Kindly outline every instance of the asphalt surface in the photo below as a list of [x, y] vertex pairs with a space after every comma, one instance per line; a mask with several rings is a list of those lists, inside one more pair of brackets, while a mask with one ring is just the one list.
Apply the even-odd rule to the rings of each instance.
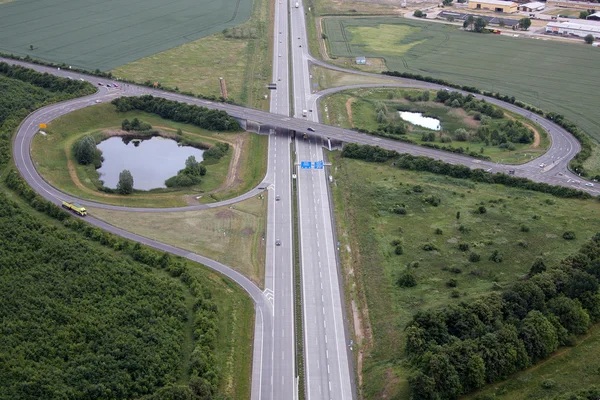
[[[275, 40], [273, 70], [278, 88], [271, 98], [271, 112], [203, 100], [135, 85], [123, 84], [118, 88], [105, 88], [110, 80], [7, 59], [0, 60], [56, 75], [102, 83], [97, 93], [86, 97], [48, 106], [36, 111], [25, 119], [15, 137], [13, 155], [17, 167], [30, 186], [44, 197], [57, 204], [62, 200], [77, 201], [86, 205], [109, 209], [148, 212], [180, 211], [216, 207], [249, 198], [269, 188], [269, 218], [267, 230], [267, 253], [266, 284], [264, 292], [246, 278], [230, 268], [207, 258], [127, 232], [89, 216], [87, 221], [108, 231], [153, 247], [200, 262], [232, 279], [248, 292], [256, 306], [252, 391], [252, 399], [293, 399], [296, 395], [296, 374], [294, 370], [293, 270], [292, 265], [293, 245], [291, 202], [291, 167], [289, 129], [308, 134], [307, 140], [297, 140], [298, 162], [303, 157], [312, 162], [321, 160], [323, 154], [319, 138], [329, 138], [341, 141], [375, 145], [403, 153], [426, 156], [452, 163], [497, 172], [515, 171], [515, 175], [538, 181], [584, 190], [596, 195], [600, 193], [596, 187], [585, 187], [582, 179], [568, 171], [568, 162], [580, 149], [579, 143], [566, 131], [554, 123], [508, 103], [482, 96], [476, 96], [534, 120], [549, 132], [553, 142], [547, 153], [529, 163], [513, 166], [472, 159], [468, 157], [389, 140], [317, 123], [318, 100], [326, 94], [355, 87], [396, 86], [439, 90], [444, 86], [399, 79], [397, 84], [348, 86], [311, 93], [308, 62], [336, 70], [353, 73], [312, 58], [308, 53], [303, 9], [294, 7], [296, 1], [286, 4], [276, 4], [276, 35], [281, 37], [281, 43]], [[121, 96], [136, 96], [149, 94], [187, 103], [225, 111], [240, 120], [258, 122], [266, 129], [275, 129], [269, 140], [269, 164], [267, 176], [255, 189], [237, 198], [217, 203], [169, 209], [119, 207], [76, 199], [57, 190], [44, 181], [37, 172], [29, 154], [31, 141], [41, 123], [47, 123], [64, 114]], [[330, 399], [352, 398], [353, 378], [348, 355], [341, 295], [334, 245], [324, 170], [311, 170], [309, 174], [299, 173], [298, 178], [303, 293], [307, 397], [311, 399]], [[287, 85], [289, 52], [286, 42], [290, 45], [293, 64], [294, 100], [295, 117], [289, 117], [290, 90]], [[287, 12], [291, 18], [291, 37], [287, 40]], [[313, 113], [306, 118], [300, 116], [303, 109], [313, 109]], [[275, 246], [275, 240], [281, 240], [281, 246]], [[367, 73], [358, 73], [362, 75], [381, 76]], [[281, 196], [277, 202], [273, 194]], [[308, 126], [316, 132], [308, 132]]]
[[[351, 362], [352, 356], [349, 352], [349, 341], [343, 305], [343, 282], [339, 280], [339, 273], [334, 240], [334, 227], [330, 208], [328, 184], [325, 169], [302, 169], [298, 167], [296, 171], [297, 176], [299, 229], [304, 343], [305, 391], [307, 400], [352, 400], [354, 392], [354, 370]], [[294, 109], [296, 119], [305, 119], [311, 128], [318, 119], [317, 108], [310, 105], [311, 87], [309, 62], [310, 58], [306, 28], [304, 2], [298, 2], [299, 7], [291, 9], [291, 49], [293, 69]], [[324, 159], [321, 137], [296, 135], [296, 162], [310, 162], [312, 166]]]

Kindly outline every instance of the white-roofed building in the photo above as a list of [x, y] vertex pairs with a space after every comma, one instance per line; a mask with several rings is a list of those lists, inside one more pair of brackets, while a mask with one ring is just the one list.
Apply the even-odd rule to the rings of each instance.
[[551, 33], [555, 34], [575, 36], [580, 37], [584, 37], [588, 35], [588, 34], [592, 34], [595, 38], [600, 39], [600, 23], [595, 23], [584, 21], [578, 22], [549, 22], [546, 26], [546, 33]]
[[531, 2], [523, 4], [522, 4], [518, 6], [518, 9], [522, 11], [531, 12], [540, 11], [544, 9], [546, 5], [542, 2]]
[[496, 12], [511, 13], [517, 12], [517, 3], [511, 1], [493, 0], [484, 0], [478, 1], [470, 0], [468, 3], [468, 9], [489, 10]]
[[587, 20], [589, 20], [600, 21], [600, 12], [596, 12], [587, 16]]

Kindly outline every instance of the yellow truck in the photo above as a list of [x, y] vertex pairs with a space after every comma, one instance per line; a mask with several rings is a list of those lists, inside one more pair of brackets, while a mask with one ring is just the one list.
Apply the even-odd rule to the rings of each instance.
[[82, 206], [76, 203], [71, 203], [66, 201], [62, 201], [62, 207], [68, 210], [70, 210], [77, 214], [81, 216], [86, 216], [87, 214], [87, 210]]

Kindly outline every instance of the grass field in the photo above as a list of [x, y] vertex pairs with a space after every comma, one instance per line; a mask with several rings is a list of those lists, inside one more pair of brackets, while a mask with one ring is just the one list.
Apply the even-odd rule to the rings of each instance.
[[[389, 166], [339, 158], [339, 153], [332, 153], [334, 185], [333, 194], [348, 301], [357, 303], [366, 329], [354, 336], [362, 362], [362, 390], [365, 399], [395, 398], [408, 399], [407, 371], [404, 365], [404, 327], [414, 313], [421, 309], [434, 308], [472, 299], [520, 279], [527, 273], [535, 257], [542, 256], [547, 265], [553, 265], [579, 248], [587, 239], [600, 230], [597, 201], [565, 200], [542, 194], [495, 185], [479, 184], [444, 176], [400, 170]], [[402, 289], [395, 285], [396, 278], [406, 265], [415, 262], [419, 265], [413, 269], [417, 280], [417, 287]], [[488, 258], [495, 249], [504, 256], [502, 263], [491, 262]], [[561, 235], [568, 230], [576, 231], [577, 240], [565, 241]], [[469, 262], [468, 255], [471, 251], [480, 255], [480, 262]], [[392, 241], [400, 242], [404, 254], [396, 255]], [[406, 215], [400, 215], [390, 210], [396, 207], [405, 207]], [[441, 203], [436, 207], [429, 204], [427, 198], [440, 199]], [[473, 212], [482, 204], [487, 212], [483, 214]], [[460, 243], [469, 245], [469, 252], [458, 249]], [[450, 279], [456, 279], [456, 289], [447, 286]]]
[[310, 69], [312, 77], [311, 81], [312, 85], [317, 84], [316, 88], [320, 90], [336, 87], [349, 85], [379, 83], [397, 83], [397, 81], [391, 80], [384, 77], [380, 78], [357, 75], [342, 72], [314, 65], [311, 65]]
[[29, 0], [18, 0], [0, 6], [0, 51], [61, 63], [92, 70], [108, 70], [127, 63], [215, 33], [242, 23], [249, 18], [252, 5], [252, 0], [225, 0], [221, 1], [199, 0], [174, 0], [170, 2], [151, 0], [142, 3], [132, 0], [100, 3], [92, 0], [73, 1], [47, 0], [43, 4]]
[[171, 213], [137, 213], [119, 212], [89, 207], [88, 210], [90, 214], [109, 223], [140, 235], [179, 247], [221, 262], [241, 272], [253, 281], [262, 287], [264, 280], [265, 247], [264, 243], [267, 200], [265, 195], [243, 201], [234, 205], [198, 211], [191, 211]]
[[[596, 140], [600, 142], [600, 129], [597, 124], [595, 91], [590, 88], [589, 82], [600, 80], [600, 71], [596, 66], [600, 64], [600, 50], [582, 44], [553, 42], [549, 40], [537, 40], [523, 36], [518, 38], [501, 35], [482, 35], [465, 32], [455, 26], [436, 23], [430, 23], [399, 18], [327, 18], [324, 23], [330, 55], [340, 57], [384, 57], [389, 70], [407, 72], [442, 78], [454, 83], [475, 86], [481, 89], [512, 95], [525, 102], [549, 111], [559, 112], [577, 124]], [[384, 36], [388, 40], [379, 40]]]
[[221, 96], [219, 77], [224, 78], [229, 98], [237, 103], [260, 109], [267, 109], [269, 103], [263, 96], [268, 93], [266, 86], [271, 77], [269, 45], [271, 32], [270, 15], [270, 4], [267, 0], [254, 0], [251, 19], [241, 26], [232, 30], [230, 37], [226, 37], [222, 32], [146, 57], [119, 67], [112, 71], [115, 76], [139, 82], [151, 81], [160, 83], [166, 86], [197, 94]]
[[580, 13], [582, 10], [577, 9], [557, 8], [556, 9], [548, 10], [542, 12], [542, 14], [551, 15], [563, 15], [575, 17], [579, 17]]
[[[32, 144], [32, 156], [37, 163], [37, 169], [44, 178], [55, 186], [75, 196], [117, 205], [152, 207], [168, 207], [181, 206], [195, 202], [194, 197], [199, 194], [211, 193], [202, 197], [203, 202], [212, 202], [235, 196], [257, 185], [264, 176], [266, 168], [266, 137], [245, 133], [210, 132], [191, 125], [183, 124], [163, 119], [155, 115], [137, 112], [117, 113], [112, 104], [102, 104], [73, 112], [57, 119], [48, 125], [47, 136], [36, 135]], [[184, 133], [184, 138], [213, 145], [217, 141], [226, 141], [241, 148], [240, 160], [235, 168], [235, 176], [228, 184], [226, 181], [235, 149], [231, 147], [227, 154], [215, 164], [207, 165], [207, 173], [202, 182], [197, 188], [162, 190], [155, 192], [139, 192], [129, 196], [102, 193], [95, 189], [94, 180], [98, 178], [93, 166], [81, 166], [74, 162], [70, 151], [72, 142], [85, 133], [99, 132], [105, 129], [119, 129], [122, 120], [126, 118], [132, 120], [135, 116], [157, 128], [172, 133], [181, 128]], [[78, 176], [75, 181], [72, 176], [72, 171]], [[245, 153], [252, 150], [252, 157]], [[69, 170], [69, 160], [73, 169]]]
[[[420, 95], [423, 91], [408, 89], [368, 89], [350, 90], [331, 95], [321, 101], [321, 113], [326, 123], [347, 128], [359, 128], [376, 131], [380, 125], [377, 121], [377, 104], [385, 104], [387, 111], [388, 120], [393, 122], [400, 120], [396, 110], [419, 112], [440, 120], [442, 128], [437, 134], [435, 143], [456, 148], [462, 147], [478, 153], [483, 149], [483, 155], [489, 156], [493, 161], [499, 161], [505, 163], [521, 163], [526, 162], [544, 153], [550, 145], [550, 141], [545, 131], [535, 123], [526, 119], [519, 115], [506, 113], [504, 118], [491, 121], [490, 129], [511, 119], [516, 119], [529, 125], [529, 129], [535, 129], [540, 137], [539, 145], [527, 144], [513, 144], [516, 149], [512, 151], [494, 146], [486, 146], [484, 142], [467, 142], [453, 141], [449, 143], [440, 143], [439, 135], [445, 135], [453, 132], [457, 129], [462, 128], [472, 132], [481, 124], [473, 118], [463, 109], [454, 109], [432, 101], [424, 102], [411, 102], [405, 99], [405, 94], [415, 97]], [[410, 128], [405, 137], [419, 144], [423, 144], [422, 135], [432, 131], [409, 123], [404, 123]], [[435, 98], [435, 92], [431, 92], [430, 99]]]

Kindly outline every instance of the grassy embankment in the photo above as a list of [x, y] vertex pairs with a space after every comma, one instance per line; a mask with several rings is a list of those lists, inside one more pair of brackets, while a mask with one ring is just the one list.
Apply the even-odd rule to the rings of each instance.
[[[37, 163], [37, 169], [44, 178], [54, 186], [75, 196], [117, 205], [148, 207], [168, 207], [181, 206], [195, 202], [194, 197], [205, 192], [213, 195], [201, 198], [205, 203], [234, 196], [256, 185], [263, 178], [266, 167], [266, 146], [267, 138], [253, 134], [241, 133], [210, 132], [190, 125], [163, 119], [155, 115], [134, 111], [123, 113], [116, 112], [112, 104], [102, 104], [73, 112], [57, 119], [48, 125], [47, 136], [37, 135], [32, 142], [32, 157]], [[93, 166], [81, 166], [76, 163], [71, 152], [72, 143], [82, 135], [100, 133], [104, 130], [119, 130], [122, 119], [132, 120], [135, 116], [157, 128], [173, 135], [179, 127], [184, 132], [183, 138], [193, 142], [213, 144], [219, 141], [226, 141], [232, 144], [226, 155], [216, 163], [207, 166], [207, 173], [198, 187], [182, 189], [162, 189], [150, 192], [137, 192], [129, 196], [102, 193], [97, 190], [93, 182], [99, 178]], [[229, 171], [235, 146], [241, 146], [240, 162], [232, 168], [238, 172], [231, 185], [224, 185]], [[224, 187], [225, 193], [217, 193], [220, 187]], [[252, 158], [248, 155], [247, 151], [254, 151]]]
[[269, 94], [266, 85], [270, 80], [271, 75], [270, 50], [272, 46], [272, 4], [265, 0], [254, 0], [250, 20], [238, 27], [230, 28], [227, 36], [222, 32], [155, 54], [121, 66], [112, 71], [113, 75], [138, 82], [159, 82], [165, 86], [196, 94], [221, 96], [219, 77], [224, 78], [229, 98], [233, 99], [236, 103], [259, 109], [268, 109], [269, 101], [264, 96]]
[[[390, 122], [401, 120], [395, 110], [418, 112], [422, 113], [426, 116], [439, 119], [443, 130], [436, 132], [436, 144], [455, 148], [462, 147], [490, 157], [494, 161], [505, 163], [521, 163], [526, 162], [544, 153], [550, 145], [550, 141], [546, 132], [537, 124], [521, 116], [505, 111], [505, 118], [491, 120], [490, 130], [511, 119], [515, 119], [526, 124], [539, 135], [539, 143], [522, 144], [512, 143], [516, 150], [510, 150], [490, 145], [486, 146], [485, 142], [453, 141], [449, 143], [440, 143], [440, 135], [451, 135], [455, 130], [461, 128], [473, 132], [480, 126], [480, 121], [475, 120], [469, 113], [460, 108], [452, 108], [433, 101], [424, 102], [420, 101], [412, 102], [403, 97], [407, 95], [415, 97], [420, 95], [423, 91], [408, 89], [374, 89], [370, 88], [346, 91], [326, 97], [321, 103], [321, 113], [326, 123], [351, 128], [360, 128], [375, 132], [380, 125], [377, 121], [377, 104], [384, 104], [388, 110], [386, 114]], [[418, 144], [423, 144], [422, 135], [434, 131], [404, 122], [410, 129], [404, 137], [412, 140]], [[435, 99], [435, 92], [430, 92], [430, 98]]]
[[89, 213], [111, 224], [143, 236], [176, 246], [221, 262], [241, 272], [262, 287], [264, 279], [265, 247], [264, 243], [267, 200], [263, 195], [237, 203], [232, 206], [227, 206], [197, 211], [166, 213], [134, 213], [113, 211], [89, 207]]
[[[553, 265], [576, 250], [592, 235], [600, 230], [600, 220], [597, 216], [598, 202], [560, 199], [547, 195], [495, 185], [479, 184], [437, 175], [400, 170], [389, 166], [339, 158], [339, 153], [333, 153], [333, 175], [336, 182], [333, 193], [348, 300], [359, 304], [364, 330], [355, 336], [362, 358], [362, 390], [365, 399], [386, 398], [408, 399], [407, 371], [404, 355], [404, 326], [416, 311], [469, 300], [521, 279], [528, 271], [535, 257], [542, 256], [547, 265]], [[414, 270], [418, 284], [415, 288], [403, 289], [394, 284], [398, 274], [411, 262], [419, 262]], [[491, 262], [488, 258], [495, 249], [503, 255], [502, 263]], [[561, 236], [567, 229], [576, 232], [577, 240], [566, 241]], [[400, 242], [404, 253], [397, 256], [391, 243], [396, 240]], [[469, 262], [468, 255], [471, 250], [481, 256], [480, 262]], [[406, 215], [400, 215], [391, 211], [396, 206], [405, 207]], [[425, 201], [429, 196], [442, 202], [436, 207]], [[487, 209], [485, 215], [474, 212], [481, 204]], [[458, 250], [459, 243], [469, 244], [469, 251]], [[452, 279], [456, 279], [456, 289], [446, 285]], [[436, 250], [425, 251], [426, 244], [431, 244]], [[600, 380], [600, 376], [589, 376], [590, 381]]]
[[[600, 62], [600, 53], [582, 44], [557, 42], [549, 40], [536, 40], [527, 36], [481, 35], [465, 32], [455, 26], [396, 18], [383, 18], [328, 18], [324, 22], [330, 56], [340, 58], [334, 61], [344, 65], [352, 62], [356, 56], [384, 58], [389, 70], [414, 73], [444, 79], [454, 83], [473, 86], [481, 89], [514, 96], [520, 100], [545, 110], [559, 112], [584, 130], [598, 142], [600, 133], [595, 117], [595, 95], [587, 83], [600, 78], [600, 73], [596, 67]], [[593, 156], [584, 165], [592, 175], [600, 171], [599, 150], [595, 145]]]

